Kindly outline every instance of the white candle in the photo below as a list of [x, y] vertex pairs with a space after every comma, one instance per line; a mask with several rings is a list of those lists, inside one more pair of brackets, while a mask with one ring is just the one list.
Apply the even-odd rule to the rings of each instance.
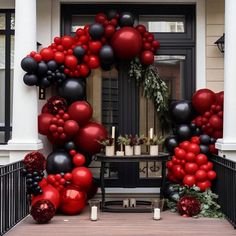
[[91, 221], [97, 221], [97, 206], [92, 206], [91, 209]]
[[150, 128], [150, 139], [153, 139], [153, 128]]
[[112, 139], [115, 139], [115, 126], [112, 126]]
[[124, 199], [123, 202], [123, 207], [127, 208], [128, 206], [129, 208], [129, 199]]
[[136, 199], [135, 198], [131, 198], [130, 201], [130, 206], [132, 207], [136, 207]]
[[160, 220], [160, 208], [154, 208], [154, 215], [153, 219], [156, 220]]

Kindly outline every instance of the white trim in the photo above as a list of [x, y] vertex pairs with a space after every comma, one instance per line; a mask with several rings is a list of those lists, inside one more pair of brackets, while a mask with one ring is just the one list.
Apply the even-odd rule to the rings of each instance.
[[[142, 193], [143, 194], [152, 193], [152, 194], [154, 193], [159, 194], [160, 192], [160, 188], [106, 188], [106, 194], [113, 193], [131, 194], [138, 194]], [[101, 193], [101, 189], [99, 187], [98, 192], [99, 193]]]
[[[150, 0], [146, 1], [142, 0], [132, 0], [128, 1], [124, 0], [116, 1], [118, 0], [100, 0], [99, 3], [134, 3], [139, 4], [144, 3], [146, 4], [151, 3], [180, 4], [185, 4], [189, 3], [196, 4], [196, 89], [205, 88], [206, 86], [206, 38], [205, 40], [206, 32], [206, 28], [205, 23], [206, 19], [205, 4], [205, 0], [164, 0], [166, 1], [160, 0]], [[52, 42], [54, 37], [60, 35], [60, 3], [72, 3], [74, 4], [91, 3], [97, 4], [92, 0], [82, 1], [76, 0], [78, 1], [64, 0], [52, 0]]]

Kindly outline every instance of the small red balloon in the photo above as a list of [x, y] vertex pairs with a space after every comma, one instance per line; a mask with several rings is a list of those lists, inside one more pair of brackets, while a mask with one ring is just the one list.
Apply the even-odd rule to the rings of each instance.
[[99, 67], [100, 65], [100, 61], [98, 56], [94, 55], [90, 55], [89, 58], [88, 65], [90, 69], [94, 69]]
[[84, 190], [88, 189], [88, 187], [92, 184], [93, 178], [91, 171], [86, 167], [76, 167], [78, 168], [74, 168], [72, 172], [72, 183], [80, 188]]
[[148, 65], [153, 64], [154, 60], [154, 54], [150, 51], [146, 50], [148, 51], [143, 51], [141, 55], [141, 63], [145, 65]]
[[59, 53], [58, 51], [54, 53], [54, 59], [58, 64], [62, 64], [64, 62], [65, 58], [64, 53], [60, 52]]
[[187, 162], [185, 165], [185, 169], [186, 173], [191, 174], [195, 174], [196, 172], [199, 168], [197, 164], [193, 162]]
[[72, 120], [67, 120], [64, 124], [64, 128], [63, 126], [64, 132], [67, 134], [65, 135], [72, 136], [73, 136], [78, 132], [79, 128], [79, 127], [76, 121]]
[[85, 156], [83, 154], [79, 153], [77, 153], [77, 154], [73, 156], [73, 164], [78, 167], [83, 166], [85, 164], [86, 160]]
[[190, 187], [194, 185], [195, 185], [196, 181], [195, 176], [193, 175], [185, 175], [185, 177], [183, 179], [183, 184], [189, 186]]
[[40, 55], [41, 55], [43, 60], [48, 61], [53, 59], [54, 55], [53, 51], [51, 50], [53, 49], [47, 48], [43, 48], [42, 50], [41, 48]]
[[107, 18], [107, 16], [103, 13], [98, 13], [95, 17], [95, 22], [102, 24], [104, 23], [104, 22]]
[[136, 30], [142, 35], [146, 32], [146, 27], [144, 25], [140, 24], [136, 26]]
[[89, 44], [89, 51], [90, 49], [91, 53], [98, 54], [98, 53], [102, 46], [102, 43], [99, 41], [90, 41]]
[[207, 164], [208, 160], [207, 156], [204, 154], [198, 154], [195, 159], [195, 162], [200, 166], [204, 164]]
[[199, 169], [195, 174], [196, 180], [202, 182], [200, 181], [205, 181], [207, 178], [207, 172], [204, 170]]
[[65, 58], [65, 64], [68, 68], [73, 69], [75, 69], [78, 63], [78, 62], [77, 58], [73, 55], [67, 55]]
[[209, 180], [214, 180], [215, 179], [217, 174], [216, 173], [215, 171], [211, 170], [209, 172], [208, 170], [207, 176]]
[[105, 29], [105, 37], [107, 38], [111, 38], [115, 32], [116, 31], [115, 26], [114, 26], [110, 24], [106, 26]]
[[200, 189], [201, 191], [205, 191], [207, 189], [211, 187], [211, 182], [208, 180], [201, 182], [197, 182], [197, 184], [196, 184]]
[[73, 37], [69, 36], [65, 35], [67, 36], [63, 36], [61, 39], [61, 43], [64, 48], [67, 49], [71, 48], [72, 44], [73, 46], [74, 41]]
[[223, 119], [222, 119], [217, 115], [212, 115], [209, 120], [210, 125], [214, 128], [219, 130], [223, 128]]
[[44, 114], [40, 114], [38, 117], [38, 131], [40, 134], [47, 135], [49, 133], [49, 129], [51, 121], [53, 117], [53, 115], [48, 113], [42, 113]]
[[81, 64], [80, 67], [80, 73], [81, 77], [85, 77], [84, 78], [88, 76], [90, 71], [90, 70], [86, 64]]

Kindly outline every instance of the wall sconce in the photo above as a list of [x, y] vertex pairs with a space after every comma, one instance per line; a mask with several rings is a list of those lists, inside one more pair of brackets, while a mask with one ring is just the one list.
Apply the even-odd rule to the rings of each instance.
[[221, 52], [222, 53], [224, 53], [224, 38], [225, 34], [222, 34], [224, 35], [220, 37], [214, 44], [216, 44], [218, 48]]

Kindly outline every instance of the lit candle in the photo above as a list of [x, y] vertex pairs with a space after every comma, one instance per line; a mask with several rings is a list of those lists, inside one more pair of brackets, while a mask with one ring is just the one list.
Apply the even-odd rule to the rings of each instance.
[[154, 215], [153, 219], [156, 220], [160, 220], [160, 208], [154, 208]]
[[131, 198], [130, 201], [130, 206], [132, 207], [136, 207], [136, 199], [135, 198]]
[[97, 206], [92, 206], [91, 209], [91, 221], [97, 221]]
[[150, 128], [150, 139], [153, 139], [153, 128]]
[[112, 126], [112, 139], [115, 139], [115, 126]]
[[123, 207], [127, 208], [128, 206], [129, 208], [129, 199], [124, 199], [123, 202]]

